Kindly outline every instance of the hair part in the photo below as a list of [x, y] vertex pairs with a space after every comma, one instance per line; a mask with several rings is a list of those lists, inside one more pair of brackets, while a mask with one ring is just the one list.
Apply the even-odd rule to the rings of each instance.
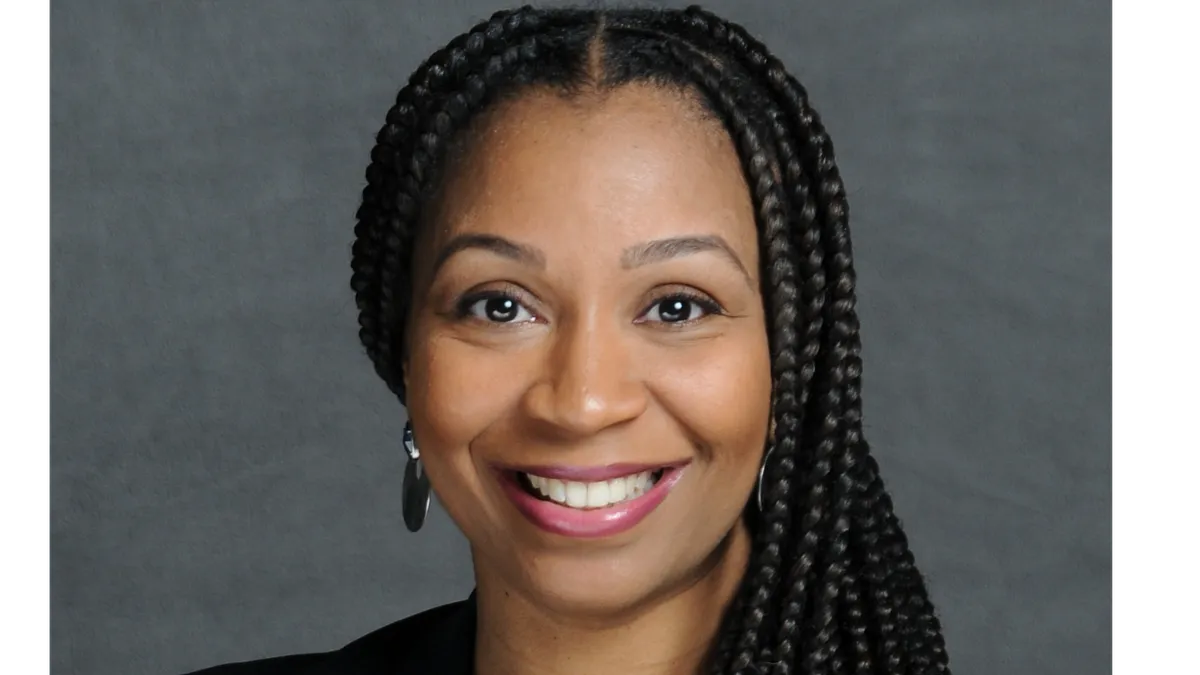
[[829, 138], [804, 89], [768, 50], [741, 27], [693, 6], [686, 10], [540, 10], [528, 7], [494, 14], [429, 57], [401, 89], [372, 150], [352, 250], [352, 285], [359, 311], [360, 338], [378, 374], [403, 403], [403, 345], [412, 293], [411, 262], [417, 236], [436, 207], [445, 178], [496, 107], [537, 87], [582, 102], [631, 83], [649, 83], [689, 94], [723, 125], [734, 141], [754, 203], [762, 263], [762, 296], [768, 321], [773, 393], [771, 450], [763, 479], [763, 512], [753, 514], [754, 551], [741, 588], [729, 609], [708, 663], [710, 673], [902, 675], [950, 673], [941, 627], [862, 432], [861, 351], [846, 197]]

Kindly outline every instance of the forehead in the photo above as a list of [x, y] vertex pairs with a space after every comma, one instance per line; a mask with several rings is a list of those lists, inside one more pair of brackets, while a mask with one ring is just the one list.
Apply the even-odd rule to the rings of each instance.
[[688, 94], [648, 85], [627, 85], [612, 91], [568, 99], [552, 91], [532, 91], [504, 104], [486, 116], [449, 175], [433, 234], [434, 244], [466, 231], [510, 237], [543, 249], [551, 259], [557, 251], [586, 250], [594, 255], [614, 252], [644, 241], [684, 235], [719, 235], [726, 240], [752, 272], [757, 275], [757, 238], [752, 203], [736, 150], [725, 129]]

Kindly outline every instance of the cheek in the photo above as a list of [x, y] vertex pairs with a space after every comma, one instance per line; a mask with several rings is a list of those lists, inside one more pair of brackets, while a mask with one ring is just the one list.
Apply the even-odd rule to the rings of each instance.
[[[523, 374], [533, 371], [514, 356], [495, 354], [452, 337], [417, 334], [412, 342], [407, 394], [409, 415], [423, 452], [428, 452], [432, 464], [443, 465], [451, 463], [461, 472], [468, 471], [470, 459], [467, 449], [470, 442], [511, 409], [520, 395]], [[430, 466], [431, 479], [436, 479], [442, 466]]]
[[469, 539], [475, 542], [488, 540], [492, 535], [485, 523], [500, 522], [501, 514], [491, 513], [492, 506], [489, 500], [479, 498], [490, 490], [470, 451], [470, 443], [513, 406], [513, 397], [519, 390], [520, 368], [513, 368], [513, 360], [479, 353], [480, 349], [451, 338], [414, 333], [410, 355], [407, 392], [408, 412], [430, 481], [443, 508]]
[[738, 339], [718, 340], [702, 348], [675, 355], [666, 354], [659, 362], [653, 381], [660, 400], [696, 441], [713, 456], [703, 458], [717, 464], [745, 465], [756, 471], [759, 456], [762, 452], [768, 427], [771, 401], [770, 357], [763, 329], [760, 324], [746, 330]]

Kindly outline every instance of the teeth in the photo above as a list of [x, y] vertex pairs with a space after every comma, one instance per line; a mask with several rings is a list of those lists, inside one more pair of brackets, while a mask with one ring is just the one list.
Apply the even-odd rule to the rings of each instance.
[[643, 472], [641, 473], [606, 481], [587, 483], [575, 481], [567, 481], [528, 474], [523, 474], [537, 493], [557, 503], [578, 509], [593, 508], [601, 508], [633, 499], [646, 493], [655, 483], [655, 472]]

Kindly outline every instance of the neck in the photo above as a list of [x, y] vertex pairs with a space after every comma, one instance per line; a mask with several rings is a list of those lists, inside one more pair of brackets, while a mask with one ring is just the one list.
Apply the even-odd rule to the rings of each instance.
[[477, 570], [477, 605], [478, 609], [475, 666], [476, 675], [556, 675], [567, 672], [577, 675], [695, 675], [700, 672], [720, 629], [723, 615], [740, 587], [750, 554], [750, 534], [741, 521], [704, 565], [685, 580], [630, 609], [610, 616], [568, 616], [545, 610], [513, 590], [510, 585]]

